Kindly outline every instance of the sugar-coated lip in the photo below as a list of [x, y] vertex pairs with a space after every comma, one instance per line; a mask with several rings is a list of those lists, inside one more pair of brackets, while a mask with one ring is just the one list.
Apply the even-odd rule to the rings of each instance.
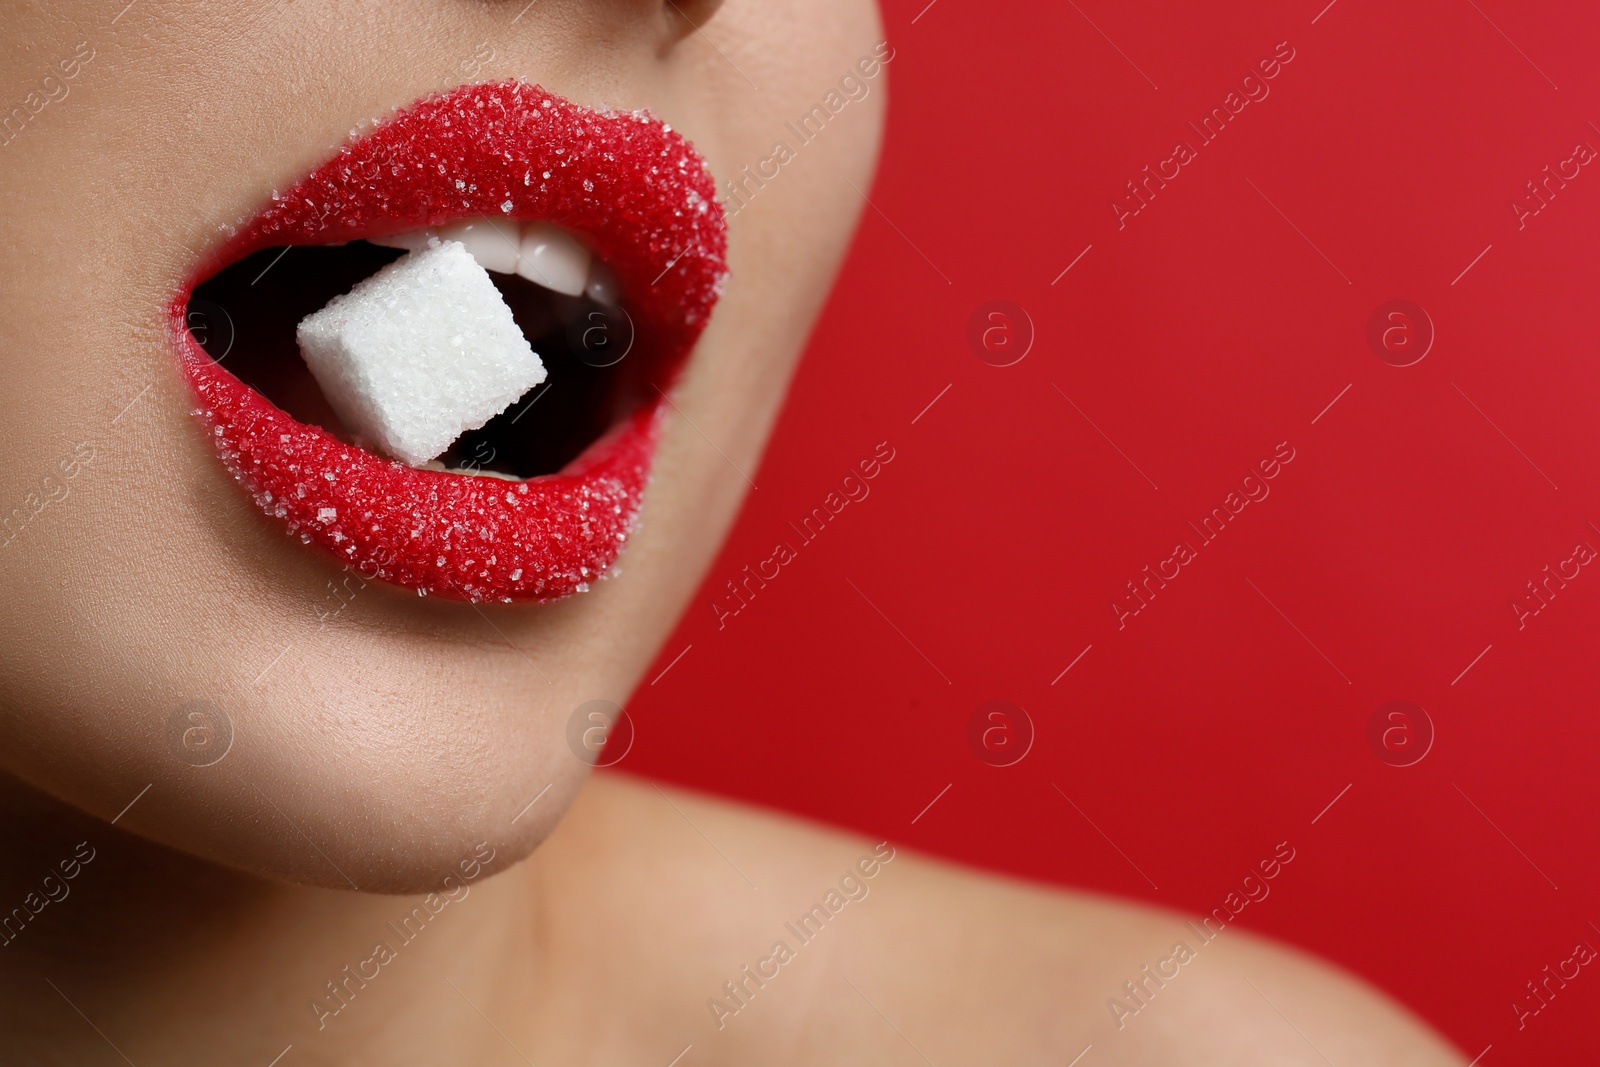
[[321, 427], [298, 422], [211, 358], [185, 328], [193, 287], [256, 250], [282, 245], [327, 244], [418, 229], [478, 216], [551, 221], [580, 236], [616, 275], [635, 329], [633, 359], [650, 359], [667, 389], [701, 332], [725, 280], [726, 222], [709, 172], [692, 144], [645, 112], [605, 112], [582, 107], [522, 81], [467, 85], [418, 102], [355, 137], [315, 171], [280, 193], [185, 280], [168, 311], [174, 345], [221, 459], [266, 515], [364, 574], [429, 595], [479, 602], [549, 600], [581, 591], [611, 568], [635, 525], [661, 426], [663, 399], [647, 405], [618, 425], [559, 473], [517, 482], [411, 468], [340, 441]]

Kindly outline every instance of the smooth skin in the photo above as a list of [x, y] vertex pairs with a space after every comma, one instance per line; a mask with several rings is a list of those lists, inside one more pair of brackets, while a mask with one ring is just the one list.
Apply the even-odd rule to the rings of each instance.
[[[1119, 1028], [1107, 1003], [1178, 942], [1198, 943], [1180, 917], [1097, 897], [1013, 883], [919, 858], [902, 849], [851, 887], [853, 898], [804, 943], [791, 929], [879, 844], [613, 773], [599, 773], [534, 857], [497, 876], [472, 881], [405, 943], [395, 929], [423, 899], [287, 886], [247, 877], [137, 839], [63, 807], [45, 821], [40, 797], [11, 791], [0, 814], [8, 827], [28, 819], [27, 840], [12, 837], [2, 892], [16, 899], [84, 839], [97, 850], [70, 890], [0, 955], [0, 1026], [18, 1063], [266, 1064], [291, 1044], [284, 1062], [341, 1067], [426, 1064], [669, 1064], [715, 1065], [1066, 1064], [1090, 1045], [1081, 1065], [1460, 1067], [1466, 1060], [1377, 992], [1312, 959], [1234, 930], [1224, 931]], [[744, 979], [783, 940], [794, 952], [762, 986]], [[709, 1007], [713, 997], [730, 1006], [724, 983], [745, 980], [752, 993], [732, 1016]], [[365, 967], [379, 940], [394, 948], [390, 962]]]
[[[874, 845], [734, 805], [589, 771], [565, 743], [571, 710], [597, 697], [624, 702], [684, 605], [735, 513], [809, 329], [851, 236], [875, 162], [891, 66], [732, 221], [729, 287], [683, 379], [622, 575], [560, 605], [476, 610], [372, 584], [324, 624], [335, 565], [265, 521], [222, 468], [199, 429], [164, 332], [164, 309], [192, 264], [270, 197], [331, 154], [351, 129], [430, 93], [468, 81], [523, 76], [583, 104], [650, 108], [694, 140], [721, 179], [769, 157], [786, 121], [806, 112], [883, 41], [869, 0], [504, 0], [57, 0], [0, 0], [0, 108], [23, 107], [0, 150], [0, 589], [0, 918], [41, 889], [58, 896], [0, 949], [0, 1054], [19, 1063], [248, 1064], [660, 1064], [1065, 1063], [1092, 1044], [1082, 1064], [1460, 1064], [1462, 1060], [1391, 1003], [1315, 961], [1227, 932], [1119, 1031], [1105, 1002], [1183, 935], [1176, 917], [1077, 894], [1023, 887], [898, 854], [826, 928], [721, 1027], [707, 1004]], [[202, 768], [178, 758], [167, 738], [173, 711], [199, 699], [226, 711], [235, 736], [225, 760]], [[431, 917], [334, 1015], [312, 1006], [416, 905]]]

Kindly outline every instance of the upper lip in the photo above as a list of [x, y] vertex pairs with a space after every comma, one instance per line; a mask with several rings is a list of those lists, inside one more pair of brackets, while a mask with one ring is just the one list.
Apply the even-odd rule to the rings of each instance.
[[703, 328], [725, 280], [726, 223], [708, 169], [690, 144], [666, 124], [643, 112], [604, 112], [581, 107], [523, 81], [466, 86], [423, 100], [350, 141], [332, 158], [282, 192], [198, 267], [181, 287], [168, 312], [184, 368], [227, 463], [268, 513], [372, 575], [428, 593], [474, 600], [546, 599], [570, 593], [607, 570], [631, 528], [648, 471], [659, 412], [641, 411], [556, 475], [530, 479], [513, 488], [501, 481], [417, 470], [381, 459], [291, 418], [211, 361], [184, 328], [193, 287], [255, 251], [281, 245], [332, 244], [483, 216], [550, 221], [579, 236], [616, 276], [635, 331], [634, 351], [663, 370], [658, 387], [668, 387]]

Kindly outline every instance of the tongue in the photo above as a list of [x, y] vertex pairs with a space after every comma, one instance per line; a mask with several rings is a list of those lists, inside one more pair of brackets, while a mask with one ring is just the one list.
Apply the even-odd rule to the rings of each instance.
[[488, 273], [458, 240], [435, 241], [398, 259], [304, 319], [295, 331], [303, 359], [335, 412], [361, 445], [417, 467], [440, 456], [465, 432], [478, 429], [546, 378], [546, 368], [519, 328]]

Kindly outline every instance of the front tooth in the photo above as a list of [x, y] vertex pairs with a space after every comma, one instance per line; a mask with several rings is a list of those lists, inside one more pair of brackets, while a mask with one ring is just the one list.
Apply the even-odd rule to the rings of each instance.
[[452, 224], [440, 232], [441, 239], [460, 241], [481, 267], [487, 270], [508, 274], [516, 272], [519, 255], [519, 229], [514, 221], [481, 218]]
[[521, 239], [521, 254], [515, 270], [520, 276], [555, 292], [576, 296], [584, 292], [589, 273], [590, 253], [581, 243], [557, 227], [545, 222], [533, 222], [524, 227]]
[[586, 295], [600, 304], [615, 308], [620, 302], [620, 288], [616, 278], [606, 265], [598, 260], [594, 260], [590, 265], [585, 291]]
[[410, 252], [415, 252], [427, 247], [429, 241], [437, 236], [437, 231], [432, 228], [425, 228], [381, 237], [365, 238], [369, 243], [379, 246], [400, 249]]
[[465, 468], [451, 468], [446, 472], [464, 476], [487, 477], [513, 482], [519, 482], [523, 479], [515, 475], [475, 467]]

